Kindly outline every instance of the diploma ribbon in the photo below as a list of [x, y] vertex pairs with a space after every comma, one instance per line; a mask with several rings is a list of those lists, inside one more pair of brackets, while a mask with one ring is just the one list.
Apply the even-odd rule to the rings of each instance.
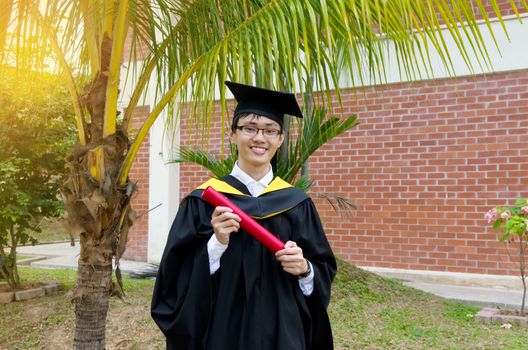
[[263, 227], [223, 195], [210, 186], [202, 192], [202, 198], [215, 207], [220, 206], [228, 207], [241, 218], [240, 225], [244, 230], [250, 234], [274, 253], [284, 248], [285, 243], [284, 243], [274, 235]]

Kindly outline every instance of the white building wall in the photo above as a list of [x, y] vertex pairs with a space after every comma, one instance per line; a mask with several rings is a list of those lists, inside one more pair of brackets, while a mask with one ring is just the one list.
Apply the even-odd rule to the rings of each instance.
[[[179, 164], [168, 164], [171, 147], [179, 143], [179, 134], [172, 135], [174, 141], [165, 134], [165, 126], [167, 119], [168, 109], [164, 109], [151, 128], [149, 134], [149, 196], [147, 261], [151, 263], [159, 263], [167, 240], [168, 232], [176, 214], [178, 204], [180, 200], [179, 195]], [[121, 109], [127, 107], [136, 82], [131, 73], [127, 78], [127, 67], [123, 65], [122, 70], [123, 82], [121, 88], [121, 98], [119, 105]], [[154, 91], [155, 76], [153, 76], [143, 100], [138, 104], [148, 106], [152, 109], [157, 102]], [[140, 71], [142, 62], [137, 62], [136, 71]]]
[[[528, 44], [526, 44], [528, 36], [528, 25], [525, 23], [528, 19], [528, 13], [521, 16], [523, 23], [519, 22], [516, 16], [512, 16], [504, 17], [505, 25], [507, 29], [510, 41], [504, 32], [500, 23], [496, 19], [491, 24], [497, 43], [497, 47], [486, 25], [483, 21], [479, 26], [483, 39], [486, 43], [487, 50], [492, 66], [488, 67], [484, 66], [480, 67], [474, 55], [470, 55], [473, 68], [473, 72], [470, 71], [459, 52], [459, 50], [454, 41], [450, 36], [447, 30], [443, 31], [446, 43], [453, 65], [453, 69], [456, 76], [465, 76], [475, 74], [479, 74], [519, 70], [528, 68]], [[389, 54], [387, 55], [386, 80], [386, 84], [410, 81], [409, 77], [405, 76], [401, 76], [398, 70], [396, 56], [393, 49], [389, 49]], [[449, 73], [442, 62], [439, 55], [435, 54], [434, 48], [430, 46], [429, 49], [431, 53], [432, 73], [428, 76], [424, 73], [421, 78], [422, 80], [431, 79], [441, 79], [450, 77]], [[353, 80], [350, 75], [344, 74], [340, 78], [340, 86], [343, 88], [355, 86], [351, 83], [355, 80], [357, 88], [360, 79], [356, 75]], [[364, 83], [365, 86], [377, 84], [372, 79]], [[471, 51], [471, 46], [466, 43], [466, 50]]]

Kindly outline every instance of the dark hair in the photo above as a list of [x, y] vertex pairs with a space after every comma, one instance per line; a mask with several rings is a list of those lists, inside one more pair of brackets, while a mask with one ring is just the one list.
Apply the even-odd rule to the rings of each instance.
[[[262, 118], [260, 117], [264, 117], [268, 118], [266, 116], [254, 113], [240, 113], [236, 115], [233, 118], [231, 126], [231, 131], [234, 133], [236, 133], [237, 128], [239, 119], [244, 118], [250, 116], [252, 116], [258, 119]], [[281, 133], [282, 133], [283, 129], [281, 128], [283, 127], [281, 123], [277, 123], [279, 124]]]

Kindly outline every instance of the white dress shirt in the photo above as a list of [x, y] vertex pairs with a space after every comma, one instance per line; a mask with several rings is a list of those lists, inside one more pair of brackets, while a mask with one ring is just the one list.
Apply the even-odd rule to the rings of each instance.
[[[273, 174], [271, 166], [269, 171], [264, 177], [257, 181], [238, 167], [238, 162], [236, 162], [230, 175], [236, 178], [247, 187], [250, 193], [254, 197], [259, 196], [270, 183], [273, 179]], [[210, 273], [213, 274], [220, 268], [220, 261], [221, 257], [228, 247], [228, 246], [221, 243], [217, 240], [216, 235], [213, 234], [208, 242], [207, 247], [209, 257]], [[299, 285], [304, 295], [312, 295], [314, 284], [313, 280], [314, 278], [314, 272], [313, 267], [309, 261], [307, 261], [311, 268], [311, 272], [307, 277], [299, 279]]]

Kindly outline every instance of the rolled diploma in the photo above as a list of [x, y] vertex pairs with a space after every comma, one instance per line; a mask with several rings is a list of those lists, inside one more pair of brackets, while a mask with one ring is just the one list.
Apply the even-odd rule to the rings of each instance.
[[234, 211], [232, 212], [236, 214], [241, 218], [240, 225], [241, 227], [274, 253], [284, 248], [285, 243], [284, 243], [270, 232], [263, 227], [223, 195], [210, 186], [202, 192], [202, 198], [215, 207], [220, 206], [228, 207]]

